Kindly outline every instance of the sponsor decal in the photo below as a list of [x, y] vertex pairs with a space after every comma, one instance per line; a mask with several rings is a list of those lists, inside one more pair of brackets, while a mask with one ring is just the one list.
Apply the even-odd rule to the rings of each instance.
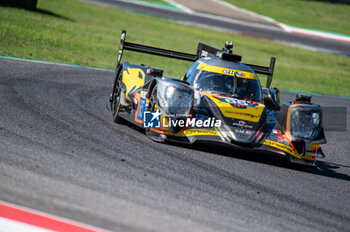
[[223, 73], [228, 74], [235, 75], [235, 74], [241, 77], [245, 77], [245, 74], [243, 72], [239, 72], [232, 70], [224, 70], [226, 69], [222, 70]]
[[195, 129], [187, 129], [189, 130], [185, 130], [184, 133], [186, 136], [203, 135], [214, 136], [218, 136], [218, 134], [216, 130], [211, 130]]
[[222, 72], [226, 74], [234, 74], [237, 73], [233, 70], [223, 70]]
[[147, 101], [146, 98], [146, 93], [147, 93], [146, 91], [142, 91], [141, 94], [141, 96], [139, 108], [137, 115], [137, 119], [141, 121], [142, 121], [144, 114], [145, 109], [148, 107]]
[[[260, 115], [255, 115], [247, 113], [236, 112], [226, 111], [225, 112], [226, 114], [237, 115], [247, 118], [248, 117], [254, 119], [252, 118], [259, 119], [260, 117]], [[234, 117], [236, 116], [231, 116]], [[248, 120], [250, 119], [245, 119]]]
[[269, 141], [270, 140], [277, 141], [281, 142], [285, 140], [283, 136], [283, 135], [272, 133], [271, 132], [268, 136]]
[[271, 133], [277, 134], [281, 135], [282, 134], [281, 130], [278, 130], [274, 129], [269, 132]]
[[237, 126], [244, 129], [250, 128], [250, 129], [254, 127], [252, 126], [247, 124], [245, 121], [241, 120], [237, 123], [232, 123], [233, 126]]
[[265, 140], [264, 144], [270, 146], [277, 148], [278, 148], [292, 154], [294, 154], [294, 150], [290, 147], [286, 145], [276, 142], [269, 140]]
[[247, 101], [240, 100], [238, 99], [226, 97], [222, 97], [219, 99], [223, 102], [229, 103], [232, 104], [240, 105], [248, 107], [254, 107], [258, 104], [252, 104], [251, 102]]
[[208, 52], [203, 50], [201, 52], [201, 57], [208, 57]]
[[301, 158], [301, 154], [300, 156], [297, 151], [293, 149], [293, 148], [281, 143], [273, 141], [266, 139], [263, 142], [262, 140], [262, 144], [269, 146], [274, 147], [281, 150], [286, 152], [298, 158]]
[[246, 109], [247, 107], [248, 106], [233, 103], [230, 103], [230, 105], [236, 108], [241, 109]]
[[242, 72], [237, 72], [237, 75], [241, 77], [244, 77], [246, 75]]
[[274, 141], [283, 142], [285, 140], [284, 136], [283, 136], [281, 131], [279, 130], [273, 129], [271, 129], [267, 131], [268, 136], [267, 134], [268, 139]]
[[247, 138], [251, 136], [252, 132], [250, 130], [238, 128], [236, 128], [235, 127], [234, 132], [237, 133], [239, 137], [242, 137]]
[[157, 111], [145, 111], [144, 114], [144, 128], [159, 128], [163, 125], [163, 128], [175, 127], [179, 126], [180, 127], [186, 127], [207, 128], [211, 128], [220, 127], [221, 125], [221, 120], [217, 119], [213, 117], [212, 118], [208, 117], [205, 119], [191, 118], [189, 117], [185, 118], [177, 119], [162, 117], [162, 122], [160, 117], [161, 113], [158, 109]]

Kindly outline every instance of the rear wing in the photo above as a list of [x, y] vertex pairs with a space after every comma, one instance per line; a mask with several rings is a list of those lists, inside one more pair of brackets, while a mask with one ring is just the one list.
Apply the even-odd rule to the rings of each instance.
[[[223, 48], [222, 50], [203, 43], [199, 43], [197, 49], [197, 53], [195, 54], [186, 53], [170, 50], [143, 45], [130, 42], [126, 42], [126, 30], [123, 30], [121, 36], [120, 46], [119, 48], [117, 64], [116, 68], [118, 68], [121, 62], [124, 50], [127, 50], [137, 52], [165, 57], [175, 59], [187, 61], [194, 62], [202, 57], [220, 57], [223, 59], [228, 59], [234, 61], [240, 61], [242, 57], [234, 54], [233, 55], [231, 50]], [[242, 63], [247, 65], [257, 73], [260, 74], [267, 75], [266, 87], [269, 88], [272, 80], [276, 58], [272, 56], [270, 62], [270, 67]]]
[[137, 52], [165, 57], [193, 62], [197, 60], [197, 56], [193, 54], [186, 53], [175, 51], [164, 49], [149, 46], [128, 42], [126, 40], [126, 32], [127, 31], [123, 30], [121, 35], [120, 48], [119, 47], [118, 61], [117, 65], [119, 66], [120, 63], [122, 58], [123, 52], [123, 50], [127, 50]]
[[270, 59], [270, 63], [269, 67], [266, 67], [257, 65], [242, 63], [248, 66], [252, 69], [253, 69], [255, 73], [262, 74], [267, 76], [266, 84], [266, 88], [269, 88], [272, 82], [272, 81], [274, 70], [276, 59], [275, 57], [271, 57]]

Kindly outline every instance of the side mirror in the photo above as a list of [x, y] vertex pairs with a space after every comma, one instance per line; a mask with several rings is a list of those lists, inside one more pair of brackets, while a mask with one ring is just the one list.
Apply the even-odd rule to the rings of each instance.
[[161, 69], [154, 68], [150, 67], [149, 69], [148, 67], [146, 74], [147, 72], [147, 75], [155, 77], [162, 77], [163, 75], [163, 70]]
[[311, 100], [312, 96], [310, 95], [301, 94], [297, 94], [294, 103], [311, 103]]
[[276, 88], [272, 89], [268, 89], [264, 88], [262, 89], [263, 95], [264, 103], [267, 109], [270, 110], [275, 111], [279, 111], [280, 109], [279, 94], [279, 90]]

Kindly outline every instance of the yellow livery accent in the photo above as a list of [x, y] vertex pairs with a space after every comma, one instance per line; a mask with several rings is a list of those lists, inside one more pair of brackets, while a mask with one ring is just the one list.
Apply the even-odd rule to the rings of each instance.
[[254, 73], [237, 70], [220, 67], [216, 66], [208, 65], [207, 63], [199, 62], [197, 69], [200, 70], [222, 74], [231, 76], [235, 76], [235, 73], [241, 73], [245, 75], [243, 76], [238, 76], [241, 78], [252, 79], [256, 79], [256, 77], [254, 74]]
[[245, 101], [241, 100], [238, 101], [244, 105], [241, 105], [245, 107], [241, 108], [237, 108], [232, 106], [231, 103], [221, 101], [221, 100], [209, 94], [203, 93], [204, 94], [214, 102], [218, 107], [224, 116], [228, 118], [233, 118], [241, 120], [249, 121], [254, 122], [258, 122], [260, 118], [265, 106], [262, 104], [258, 103], [253, 107], [249, 107], [245, 105]]
[[298, 152], [292, 148], [284, 144], [269, 140], [265, 139], [266, 140], [262, 141], [262, 144], [273, 147], [277, 148], [286, 152], [298, 158], [302, 159], [302, 155], [301, 157]]
[[142, 69], [134, 68], [127, 68], [127, 71], [123, 71], [123, 83], [125, 84], [126, 88], [126, 95], [127, 97], [131, 89], [139, 88], [140, 87], [144, 85], [145, 78], [145, 74], [143, 70]]
[[[211, 136], [219, 136], [219, 135], [216, 130], [197, 129], [188, 129], [184, 131], [179, 131], [181, 132], [186, 136], [198, 136], [202, 135]], [[177, 134], [176, 135], [177, 137]]]
[[313, 151], [313, 152], [320, 148], [320, 145], [318, 144], [311, 144], [310, 147], [309, 151]]
[[219, 136], [218, 132], [216, 130], [200, 129], [185, 129], [187, 130], [182, 130], [174, 134], [173, 132], [165, 130], [165, 133], [169, 135], [173, 135], [177, 137], [183, 137], [188, 136], [186, 137], [195, 136]]

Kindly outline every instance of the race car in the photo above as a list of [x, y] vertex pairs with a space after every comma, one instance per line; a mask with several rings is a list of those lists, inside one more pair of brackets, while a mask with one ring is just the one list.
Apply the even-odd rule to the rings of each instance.
[[[226, 42], [223, 50], [199, 42], [196, 54], [191, 54], [143, 45], [126, 41], [126, 31], [122, 30], [119, 52], [112, 91], [107, 107], [112, 113], [114, 122], [120, 123], [125, 120], [145, 129], [146, 135], [153, 140], [159, 142], [177, 142], [191, 144], [198, 141], [218, 144], [226, 144], [236, 148], [249, 151], [264, 152], [284, 157], [290, 162], [314, 167], [317, 157], [324, 157], [320, 144], [327, 143], [322, 125], [322, 106], [311, 103], [311, 96], [300, 94], [292, 101], [280, 104], [278, 88], [270, 88], [276, 59], [272, 56], [268, 67], [242, 63], [242, 57], [232, 52], [232, 42]], [[186, 73], [179, 79], [163, 76], [163, 70], [142, 64], [137, 65], [126, 62], [121, 62], [124, 50], [143, 53], [192, 62]], [[267, 76], [266, 88], [262, 87], [257, 74]]]

